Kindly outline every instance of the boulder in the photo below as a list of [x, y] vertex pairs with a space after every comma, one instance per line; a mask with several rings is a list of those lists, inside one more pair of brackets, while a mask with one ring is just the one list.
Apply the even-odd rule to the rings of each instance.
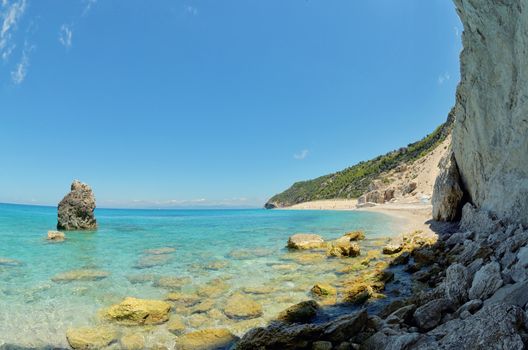
[[503, 284], [503, 282], [500, 271], [500, 264], [496, 262], [491, 262], [482, 267], [475, 275], [470, 289], [469, 290], [469, 296], [470, 300], [477, 299], [485, 300], [499, 289]]
[[181, 318], [177, 316], [173, 315], [167, 323], [167, 330], [172, 333], [176, 335], [180, 335], [185, 331], [186, 327]]
[[429, 330], [437, 326], [440, 322], [442, 318], [442, 313], [446, 310], [450, 309], [452, 304], [448, 299], [436, 299], [432, 300], [416, 309], [413, 315], [413, 317], [418, 327], [425, 330]]
[[383, 248], [382, 252], [383, 254], [390, 255], [398, 253], [401, 251], [402, 251], [403, 247], [401, 244], [388, 244]]
[[356, 243], [351, 241], [350, 237], [344, 236], [340, 238], [328, 243], [327, 250], [327, 255], [337, 257], [355, 257], [360, 255], [360, 246]]
[[491, 297], [484, 302], [484, 305], [488, 305], [498, 303], [510, 305], [516, 305], [520, 307], [524, 307], [528, 302], [528, 281], [523, 281], [512, 284], [506, 285], [497, 290]]
[[83, 350], [101, 349], [117, 341], [117, 332], [111, 328], [107, 327], [83, 327], [81, 328], [68, 329], [66, 333], [66, 339], [71, 347], [76, 350], [80, 349]]
[[95, 199], [91, 188], [86, 184], [82, 183], [77, 180], [74, 180], [71, 186], [71, 191], [61, 201], [58, 206], [58, 217], [57, 230], [93, 230], [97, 228], [96, 217], [95, 219], [94, 210], [96, 206]]
[[303, 233], [299, 233], [291, 236], [288, 240], [287, 244], [287, 248], [300, 250], [321, 248], [324, 247], [324, 241], [321, 236], [314, 234]]
[[262, 314], [262, 306], [258, 303], [248, 296], [240, 293], [237, 293], [233, 295], [226, 301], [226, 305], [224, 309], [224, 313], [230, 318], [235, 319], [250, 319], [260, 317]]
[[460, 217], [463, 194], [460, 184], [460, 178], [454, 154], [452, 151], [446, 154], [439, 164], [440, 172], [435, 182], [434, 187], [432, 200], [433, 210], [433, 219], [440, 221], [453, 221]]
[[65, 239], [66, 238], [64, 233], [59, 231], [48, 231], [47, 236], [47, 240], [54, 241], [64, 241]]
[[446, 269], [445, 287], [445, 291], [446, 297], [455, 303], [461, 304], [466, 301], [468, 296], [469, 282], [469, 273], [467, 269], [464, 265], [460, 264], [453, 264]]
[[411, 182], [407, 184], [406, 183], [403, 187], [402, 185], [401, 191], [403, 195], [412, 193], [417, 187], [417, 183], [415, 182]]
[[307, 300], [294, 305], [284, 310], [278, 315], [278, 319], [285, 322], [292, 323], [306, 323], [312, 320], [316, 316], [319, 306], [316, 301], [311, 300]]
[[239, 339], [226, 329], [219, 328], [217, 329], [206, 329], [184, 334], [176, 339], [175, 348], [177, 350], [204, 350], [223, 349], [227, 349]]
[[155, 300], [141, 299], [131, 297], [127, 297], [120, 303], [112, 306], [102, 312], [102, 316], [106, 319], [125, 325], [147, 325], [160, 324], [166, 322], [169, 318], [169, 312], [171, 308], [170, 304], [164, 301]]

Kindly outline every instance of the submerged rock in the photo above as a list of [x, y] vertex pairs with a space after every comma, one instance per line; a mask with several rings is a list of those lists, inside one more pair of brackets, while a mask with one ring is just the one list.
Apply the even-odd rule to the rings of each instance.
[[121, 303], [112, 306], [102, 312], [103, 317], [109, 320], [117, 322], [126, 325], [141, 325], [160, 324], [166, 322], [169, 317], [169, 312], [171, 308], [170, 304], [166, 302], [157, 300], [139, 299], [131, 297], [126, 297]]
[[77, 281], [97, 281], [107, 277], [111, 274], [105, 271], [92, 269], [80, 269], [76, 270], [73, 270], [57, 274], [52, 279], [53, 282], [62, 283]]
[[219, 329], [206, 329], [185, 334], [176, 339], [175, 348], [177, 350], [204, 350], [223, 349], [227, 349], [239, 339], [227, 329], [217, 328]]
[[140, 258], [137, 263], [134, 267], [138, 269], [143, 269], [166, 265], [170, 263], [172, 260], [172, 256], [169, 254], [162, 254], [158, 255], [146, 255]]
[[65, 239], [65, 235], [63, 232], [57, 231], [48, 231], [47, 236], [47, 240], [54, 241], [64, 241]]
[[324, 241], [321, 236], [314, 234], [303, 233], [299, 233], [291, 236], [288, 241], [287, 247], [291, 249], [303, 250], [308, 249], [315, 249], [324, 247]]
[[97, 228], [96, 218], [95, 220], [94, 210], [96, 206], [95, 199], [91, 188], [86, 184], [82, 183], [77, 180], [74, 180], [71, 186], [71, 192], [66, 195], [58, 205], [58, 217], [57, 230], [93, 230]]
[[235, 319], [250, 319], [260, 317], [262, 314], [262, 306], [258, 303], [249, 297], [245, 295], [240, 293], [236, 293], [227, 300], [226, 305], [224, 309], [224, 313], [229, 317]]
[[94, 350], [103, 348], [117, 341], [117, 332], [109, 327], [97, 327], [93, 328], [87, 327], [71, 329], [66, 331], [66, 338], [71, 347], [76, 350]]
[[120, 344], [122, 349], [125, 350], [141, 350], [145, 348], [145, 340], [143, 336], [139, 334], [130, 334], [123, 336], [120, 340]]
[[0, 266], [12, 267], [19, 266], [22, 264], [20, 261], [14, 259], [8, 258], [4, 258], [0, 257]]
[[170, 247], [161, 247], [163, 248], [158, 248], [148, 249], [144, 251], [145, 254], [152, 255], [159, 255], [170, 254], [176, 251], [176, 248]]
[[176, 335], [180, 335], [185, 331], [186, 327], [181, 318], [177, 316], [172, 316], [167, 324], [167, 330], [172, 333]]
[[319, 283], [315, 285], [311, 288], [312, 295], [313, 294], [319, 297], [334, 296], [337, 294], [336, 288], [328, 284], [323, 283]]

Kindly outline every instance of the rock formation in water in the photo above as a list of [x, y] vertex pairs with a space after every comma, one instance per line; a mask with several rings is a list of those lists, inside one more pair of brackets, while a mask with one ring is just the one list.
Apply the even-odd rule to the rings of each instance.
[[460, 17], [464, 25], [464, 31], [462, 37], [464, 48], [461, 54], [461, 80], [457, 92], [457, 100], [455, 108], [456, 121], [454, 126], [452, 143], [462, 182], [471, 202], [479, 208], [492, 212], [499, 217], [528, 225], [528, 0], [454, 0]]
[[96, 206], [95, 199], [91, 188], [87, 184], [74, 180], [71, 186], [71, 192], [66, 195], [58, 205], [58, 221], [57, 228], [60, 230], [91, 230], [96, 229], [97, 225], [94, 213], [94, 210]]

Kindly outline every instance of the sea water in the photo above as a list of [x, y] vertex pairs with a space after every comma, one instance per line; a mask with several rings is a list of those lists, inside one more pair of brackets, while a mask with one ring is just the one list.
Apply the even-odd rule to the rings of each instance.
[[[337, 278], [334, 270], [345, 262], [333, 259], [332, 265], [316, 264], [299, 264], [289, 258], [285, 245], [290, 235], [300, 232], [316, 233], [327, 239], [338, 238], [348, 231], [364, 230], [367, 237], [363, 244], [396, 234], [392, 219], [379, 213], [351, 211], [201, 210], [134, 210], [96, 209], [98, 229], [92, 232], [66, 232], [67, 239], [62, 243], [46, 241], [46, 231], [56, 229], [56, 208], [48, 207], [0, 204], [0, 345], [34, 347], [69, 347], [64, 333], [69, 328], [99, 324], [98, 310], [119, 302], [127, 296], [156, 299], [164, 299], [169, 290], [156, 286], [155, 279], [163, 276], [188, 277], [184, 290], [189, 292], [219, 278], [230, 286], [216, 302], [215, 308], [221, 312], [226, 297], [246, 287], [273, 286], [274, 294], [251, 296], [262, 305], [264, 315], [251, 325], [265, 323], [276, 316], [278, 312], [292, 304], [309, 298], [310, 287], [316, 282], [327, 281], [331, 282]], [[77, 269], [101, 270], [109, 273], [108, 277], [95, 281], [54, 282], [52, 278], [58, 274]], [[195, 322], [188, 326], [189, 330], [213, 326], [226, 326], [239, 333], [245, 330], [226, 318], [217, 318], [200, 325]], [[145, 330], [146, 337], [152, 342], [168, 343], [174, 336], [160, 328]], [[157, 255], [149, 254], [148, 249], [175, 248], [173, 252]], [[182, 315], [184, 320], [193, 315]]]

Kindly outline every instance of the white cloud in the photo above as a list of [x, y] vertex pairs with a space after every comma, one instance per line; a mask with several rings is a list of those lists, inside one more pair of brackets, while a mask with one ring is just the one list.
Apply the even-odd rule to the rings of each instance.
[[11, 73], [12, 82], [17, 85], [21, 84], [24, 80], [27, 74], [28, 68], [30, 63], [29, 60], [29, 55], [34, 48], [34, 46], [29, 46], [26, 41], [23, 50], [21, 59], [14, 69]]
[[59, 34], [59, 42], [64, 46], [67, 48], [70, 48], [72, 44], [72, 34], [73, 34], [71, 26], [64, 24], [63, 24], [60, 29]]
[[443, 74], [439, 76], [437, 82], [438, 80], [438, 84], [441, 85], [445, 82], [450, 80], [450, 74], [446, 72], [446, 73]]
[[95, 4], [96, 4], [97, 0], [84, 0], [83, 2], [85, 5], [82, 14], [83, 16], [88, 14], [88, 13]]
[[10, 44], [11, 39], [14, 31], [15, 30], [20, 19], [23, 15], [26, 9], [26, 0], [21, 0], [15, 1], [11, 3], [7, 0], [2, 0], [2, 5], [0, 15], [1, 26], [0, 31], [0, 52], [3, 60], [7, 60], [14, 49], [14, 45]]
[[188, 5], [185, 6], [185, 11], [189, 14], [194, 16], [198, 14], [198, 9], [195, 7]]
[[309, 154], [309, 150], [305, 149], [300, 152], [293, 155], [294, 159], [300, 160], [304, 160], [308, 155]]

